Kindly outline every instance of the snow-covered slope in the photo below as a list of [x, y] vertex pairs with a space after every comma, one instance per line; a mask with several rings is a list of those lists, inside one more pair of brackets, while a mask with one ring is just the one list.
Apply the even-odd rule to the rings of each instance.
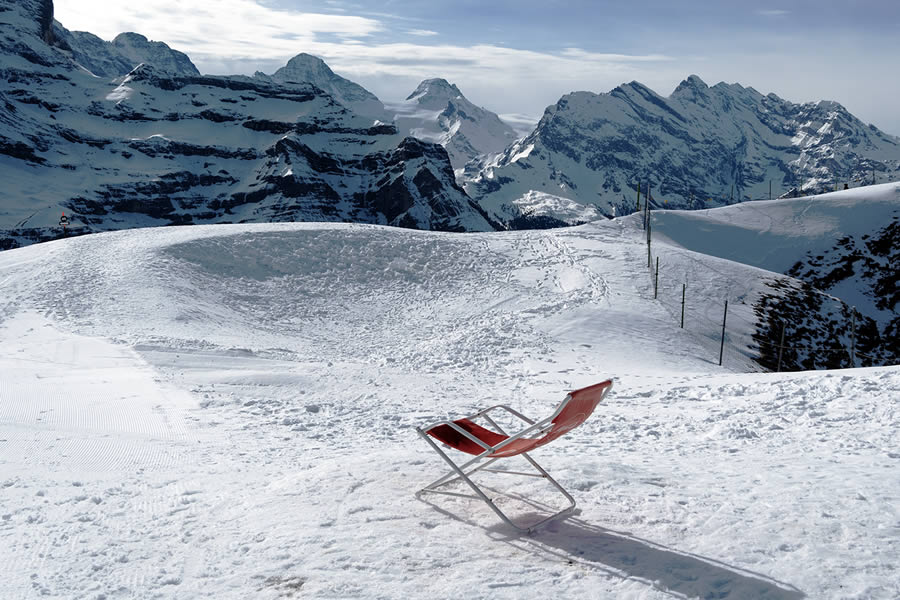
[[401, 136], [392, 124], [374, 124], [371, 117], [358, 115], [310, 83], [283, 85], [246, 77], [209, 77], [179, 74], [144, 63], [125, 76], [111, 81], [88, 73], [72, 59], [72, 52], [47, 44], [37, 11], [42, 5], [12, 4], [0, 16], [7, 34], [0, 41], [3, 78], [0, 85], [0, 171], [5, 185], [0, 200], [0, 248], [57, 237], [64, 233], [57, 225], [63, 211], [71, 221], [70, 233], [167, 224], [307, 220], [358, 221], [427, 229], [481, 231], [494, 228], [457, 184], [447, 154], [441, 147]]
[[[900, 252], [900, 184], [892, 183], [841, 191], [805, 198], [747, 202], [739, 205], [699, 211], [653, 210], [651, 222], [654, 238], [687, 249], [790, 275], [804, 282], [805, 286], [789, 285], [782, 281], [772, 281], [774, 292], [759, 301], [759, 309], [768, 323], [760, 339], [777, 343], [783, 321], [789, 325], [785, 334], [795, 347], [802, 342], [808, 348], [789, 359], [785, 366], [847, 365], [854, 361], [845, 342], [838, 343], [838, 354], [813, 356], [812, 347], [826, 340], [856, 336], [857, 364], [900, 363], [900, 293], [898, 287]], [[843, 304], [831, 302], [830, 297], [839, 298]]]
[[[724, 369], [716, 366], [718, 343], [680, 327], [665, 302], [654, 300], [641, 234], [632, 218], [563, 230], [454, 235], [349, 224], [265, 224], [159, 228], [111, 232], [0, 252], [0, 597], [156, 597], [525, 598], [893, 598], [897, 586], [898, 534], [898, 367], [786, 374], [751, 373], [746, 355], [727, 344]], [[615, 391], [586, 424], [533, 454], [576, 496], [579, 514], [527, 538], [513, 535], [476, 499], [441, 497], [418, 501], [413, 493], [445, 468], [412, 429], [437, 418], [503, 402], [533, 416], [547, 415], [567, 390], [614, 376]], [[735, 319], [753, 317], [708, 268], [752, 288], [760, 270], [670, 247], [693, 265], [689, 319], [726, 296], [735, 303]], [[542, 481], [484, 474], [495, 500], [523, 524], [536, 519], [558, 500]]]
[[274, 82], [285, 85], [298, 84], [312, 84], [324, 91], [340, 103], [356, 113], [388, 124], [391, 119], [383, 104], [376, 96], [361, 86], [334, 73], [322, 59], [305, 53], [301, 53], [289, 60], [288, 63], [270, 76], [257, 71], [254, 77], [267, 82]]
[[442, 145], [447, 151], [454, 169], [460, 176], [466, 164], [474, 159], [487, 157], [500, 152], [519, 137], [512, 127], [500, 119], [498, 115], [470, 102], [457, 87], [442, 79], [426, 79], [402, 102], [389, 104], [388, 109], [395, 113], [394, 122], [402, 133]]
[[[465, 188], [496, 219], [509, 223], [518, 218], [532, 216], [571, 222], [569, 214], [548, 210], [547, 196], [565, 199], [605, 215], [626, 214], [636, 209], [638, 183], [645, 195], [651, 185], [652, 202], [660, 207], [701, 208], [769, 197], [778, 197], [798, 188], [808, 193], [861, 182], [900, 176], [900, 140], [864, 124], [834, 101], [797, 104], [735, 84], [708, 85], [691, 75], [666, 99], [636, 81], [618, 87], [605, 95], [579, 91], [565, 96], [555, 105], [548, 108], [534, 132], [511, 146], [465, 183]], [[526, 201], [529, 194], [540, 199], [536, 204]]]

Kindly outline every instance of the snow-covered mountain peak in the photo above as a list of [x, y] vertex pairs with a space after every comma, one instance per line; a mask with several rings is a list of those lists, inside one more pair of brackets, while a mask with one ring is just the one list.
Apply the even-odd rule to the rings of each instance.
[[438, 143], [446, 148], [455, 171], [460, 175], [467, 162], [500, 152], [518, 137], [514, 129], [500, 119], [498, 115], [469, 101], [456, 85], [440, 78], [423, 80], [406, 100], [388, 106], [395, 114], [394, 121], [402, 133], [425, 140]]
[[611, 91], [609, 95], [619, 95], [630, 96], [637, 95], [643, 97], [655, 97], [662, 98], [659, 94], [640, 82], [635, 80], [628, 83], [618, 86]]
[[405, 100], [416, 100], [421, 104], [427, 101], [444, 101], [452, 99], [458, 99], [465, 98], [457, 86], [442, 78], [430, 78], [422, 81], [417, 87]]
[[194, 75], [199, 76], [200, 72], [185, 54], [171, 48], [165, 43], [158, 41], [151, 41], [141, 34], [130, 32], [126, 32], [118, 35], [112, 42], [112, 46], [135, 65], [142, 63], [150, 64], [169, 73], [181, 75]]
[[390, 122], [390, 115], [386, 112], [383, 104], [376, 96], [361, 86], [335, 73], [321, 58], [305, 53], [300, 53], [289, 60], [285, 66], [279, 69], [270, 76], [257, 72], [254, 78], [285, 85], [310, 83], [323, 90], [344, 106], [361, 115], [383, 122]]
[[300, 53], [289, 60], [284, 67], [277, 70], [272, 76], [272, 78], [284, 83], [294, 83], [313, 82], [322, 80], [327, 81], [331, 81], [339, 79], [343, 79], [336, 75], [321, 58], [305, 53]]
[[681, 89], [698, 89], [703, 90], [708, 89], [709, 86], [696, 74], [691, 74], [681, 82], [674, 92], [675, 94]]
[[670, 96], [673, 98], [683, 98], [688, 100], [697, 102], [708, 97], [709, 87], [698, 75], [690, 75], [677, 86]]
[[[591, 92], [583, 91], [575, 91], [562, 96], [555, 105], [551, 105], [545, 112], [551, 114], [560, 111], [572, 111], [587, 107], [594, 101], [597, 95]], [[622, 93], [627, 93], [623, 89]]]

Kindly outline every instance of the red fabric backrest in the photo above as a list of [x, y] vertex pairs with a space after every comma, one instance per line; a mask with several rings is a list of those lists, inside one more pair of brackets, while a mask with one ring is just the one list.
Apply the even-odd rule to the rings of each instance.
[[612, 381], [608, 380], [571, 392], [567, 397], [557, 415], [552, 421], [552, 427], [540, 441], [541, 445], [548, 443], [585, 422], [612, 387]]

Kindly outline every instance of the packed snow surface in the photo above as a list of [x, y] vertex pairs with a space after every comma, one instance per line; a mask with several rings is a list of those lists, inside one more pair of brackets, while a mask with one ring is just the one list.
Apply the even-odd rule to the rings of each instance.
[[889, 223], [892, 217], [900, 211], [900, 183], [894, 182], [799, 198], [746, 202], [726, 207], [693, 211], [653, 211], [653, 231], [657, 238], [695, 251], [745, 263], [775, 272], [785, 272], [807, 252], [814, 254], [829, 249], [842, 237], [847, 235], [860, 236], [872, 233]]
[[[0, 254], [0, 598], [766, 598], [897, 598], [900, 594], [900, 446], [897, 405], [900, 367], [784, 374], [754, 373], [747, 357], [729, 350], [719, 368], [717, 342], [682, 329], [665, 304], [654, 300], [643, 241], [632, 217], [565, 230], [453, 235], [358, 225], [312, 224], [200, 226], [122, 231], [44, 243]], [[577, 499], [580, 513], [529, 536], [516, 535], [475, 499], [431, 496], [418, 501], [413, 493], [443, 472], [442, 463], [415, 434], [415, 426], [502, 402], [535, 417], [547, 416], [569, 390], [613, 377], [615, 390], [586, 424], [533, 454]], [[559, 497], [541, 480], [485, 473], [480, 480], [518, 523], [529, 524], [559, 506]], [[734, 279], [754, 277], [759, 270], [711, 258]], [[713, 313], [728, 289], [698, 285]]]

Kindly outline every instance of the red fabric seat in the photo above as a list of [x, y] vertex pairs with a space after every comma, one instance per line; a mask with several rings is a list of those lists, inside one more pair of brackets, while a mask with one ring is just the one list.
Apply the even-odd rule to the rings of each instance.
[[[511, 457], [531, 450], [554, 440], [580, 425], [590, 416], [604, 396], [611, 383], [607, 381], [571, 392], [561, 404], [551, 422], [551, 426], [540, 438], [519, 438], [486, 456], [490, 457]], [[472, 455], [481, 455], [486, 449], [464, 435], [449, 425], [443, 424], [428, 430], [427, 434], [453, 448]], [[464, 418], [452, 422], [489, 446], [494, 447], [509, 438], [509, 436], [490, 430]]]
[[[466, 453], [474, 455], [482, 454], [486, 449], [448, 425], [441, 425], [430, 430], [428, 434], [449, 446]], [[492, 448], [510, 437], [485, 428], [467, 419], [460, 419], [453, 422]], [[522, 438], [514, 441], [497, 451], [490, 454], [491, 457], [513, 456], [530, 450], [538, 445], [539, 439]]]

